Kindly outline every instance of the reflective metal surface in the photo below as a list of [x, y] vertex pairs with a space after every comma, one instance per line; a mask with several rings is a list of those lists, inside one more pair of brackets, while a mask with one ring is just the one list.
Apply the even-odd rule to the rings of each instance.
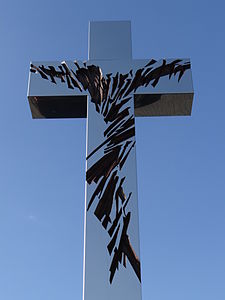
[[[80, 61], [75, 63], [71, 61], [61, 62], [32, 62], [30, 66], [35, 66], [34, 72], [30, 72], [28, 91], [28, 97], [30, 104], [33, 118], [86, 117], [86, 101], [88, 92], [83, 89], [81, 90], [75, 86], [68, 86], [69, 76], [77, 81], [76, 74], [78, 70], [77, 63], [81, 69], [93, 65], [99, 67], [105, 79], [111, 72], [113, 78], [117, 73], [122, 74], [132, 73], [127, 80], [134, 80], [136, 73], [143, 69], [142, 74], [150, 70], [145, 77], [152, 75], [151, 81], [147, 84], [141, 84], [133, 91], [135, 104], [135, 116], [142, 116], [179, 115], [190, 115], [192, 106], [193, 92], [191, 69], [181, 69], [191, 65], [189, 59], [180, 59], [178, 62], [174, 59], [167, 59], [156, 61], [150, 67], [145, 67], [153, 59], [145, 59], [141, 60], [111, 60], [107, 61], [101, 60], [90, 60], [84, 63]], [[60, 71], [65, 63], [70, 71], [70, 75], [66, 75]], [[63, 97], [63, 104], [59, 107], [59, 97]], [[159, 101], [156, 103], [156, 94]], [[42, 110], [45, 105], [47, 109]], [[45, 74], [46, 78], [41, 77]], [[44, 74], [40, 73], [44, 70]], [[60, 76], [60, 72], [64, 75]], [[63, 110], [63, 113], [58, 112]]]
[[99, 21], [97, 22], [90, 22], [89, 25], [89, 60], [95, 59], [100, 60], [112, 60], [110, 59], [117, 60], [119, 59], [124, 60], [131, 60], [132, 58], [131, 28], [131, 21]]
[[89, 32], [89, 61], [85, 62], [78, 61], [54, 62], [32, 62], [30, 68], [28, 96], [33, 118], [50, 118], [87, 117], [87, 153], [86, 176], [85, 223], [84, 284], [83, 299], [88, 300], [122, 299], [141, 300], [141, 282], [137, 193], [135, 131], [134, 116], [181, 115], [191, 115], [193, 92], [190, 61], [186, 59], [162, 59], [157, 61], [153, 59], [146, 59], [132, 60], [130, 22], [121, 21], [119, 22], [91, 22]]
[[[118, 299], [141, 300], [141, 284], [128, 258], [123, 254], [120, 261], [118, 257], [118, 269], [116, 268], [111, 284], [109, 279], [112, 277], [113, 261], [117, 260], [117, 252], [120, 248], [124, 224], [123, 220], [130, 213], [130, 219], [128, 229], [126, 233], [129, 239], [130, 244], [134, 254], [140, 260], [139, 237], [137, 191], [136, 164], [136, 155], [135, 144], [131, 147], [135, 140], [134, 136], [129, 139], [130, 143], [123, 157], [131, 150], [123, 167], [120, 169], [119, 164], [112, 169], [105, 185], [105, 189], [96, 196], [88, 211], [87, 209], [94, 192], [102, 179], [106, 178], [105, 174], [97, 183], [93, 182], [90, 185], [86, 180], [86, 196], [85, 249], [84, 300], [101, 299]], [[104, 121], [104, 117], [101, 113], [97, 113], [94, 104], [88, 100], [87, 137], [87, 157], [95, 149], [105, 141], [104, 133], [111, 123], [107, 124]], [[93, 176], [99, 173], [99, 169], [103, 168], [101, 175], [112, 164], [118, 160], [124, 149], [127, 139], [121, 144], [122, 147], [117, 158], [110, 162], [110, 157], [106, 157], [105, 150], [107, 149], [106, 145], [101, 148], [88, 159], [86, 171], [96, 164]], [[109, 209], [104, 206], [110, 206], [111, 191], [110, 184], [110, 178], [115, 171], [118, 178], [113, 199], [112, 207]], [[118, 196], [118, 209], [116, 201], [116, 192], [123, 177], [124, 181], [122, 187], [124, 195], [129, 201], [127, 205]], [[109, 235], [109, 231], [116, 218], [117, 214], [120, 209], [122, 209], [122, 214], [114, 231], [112, 236]], [[109, 221], [105, 229], [103, 225], [105, 216], [100, 220], [97, 218], [101, 206], [102, 214], [109, 212]], [[107, 247], [116, 233], [116, 228], [120, 228], [111, 255]], [[133, 99], [131, 98], [129, 102], [124, 105], [123, 109], [129, 108], [129, 117], [133, 116]], [[103, 204], [104, 193], [107, 193], [107, 203]], [[115, 152], [111, 151], [109, 156], [113, 156]], [[124, 257], [126, 261], [126, 268], [123, 263]], [[109, 186], [109, 192], [105, 191]], [[128, 199], [130, 193], [132, 196]], [[124, 250], [125, 254], [127, 250]]]

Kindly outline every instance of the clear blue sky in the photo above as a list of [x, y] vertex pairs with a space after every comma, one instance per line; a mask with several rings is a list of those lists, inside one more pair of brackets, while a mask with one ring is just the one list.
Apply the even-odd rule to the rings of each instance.
[[192, 117], [143, 118], [137, 119], [137, 147], [139, 204], [143, 290], [143, 300], [225, 300], [225, 93], [224, 55], [225, 51], [225, 6], [223, 1], [174, 1], [141, 1], [109, 1], [97, 0], [79, 1], [33, 1], [29, 0], [13, 1], [7, 0], [0, 4], [0, 48], [1, 60], [0, 83], [0, 138], [1, 142], [0, 151], [0, 300], [43, 300], [82, 299], [83, 228], [85, 157], [85, 120], [32, 120], [26, 96], [30, 60], [87, 59], [87, 37], [89, 20], [132, 20], [133, 58], [191, 57], [195, 93]]

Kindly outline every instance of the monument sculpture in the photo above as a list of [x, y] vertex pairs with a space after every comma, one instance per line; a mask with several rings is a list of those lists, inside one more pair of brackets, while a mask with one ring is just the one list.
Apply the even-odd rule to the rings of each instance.
[[131, 25], [129, 21], [108, 21], [106, 22], [90, 22], [89, 33], [89, 61], [37, 62], [32, 62], [30, 66], [28, 97], [33, 118], [87, 118], [86, 192], [85, 199], [85, 212], [84, 281], [83, 300], [89, 300], [122, 299], [141, 300], [141, 278], [139, 238], [135, 145], [135, 116], [146, 116], [191, 115], [193, 92], [190, 63], [189, 59], [132, 59], [131, 34]]

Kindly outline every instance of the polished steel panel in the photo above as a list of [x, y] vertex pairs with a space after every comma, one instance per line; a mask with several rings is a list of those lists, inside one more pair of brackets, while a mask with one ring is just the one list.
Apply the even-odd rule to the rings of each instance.
[[[136, 149], [134, 144], [124, 165], [120, 171], [119, 166], [114, 168], [111, 174], [116, 171], [119, 178], [116, 188], [118, 188], [121, 179], [125, 178], [122, 188], [128, 200], [129, 193], [133, 193], [118, 223], [120, 226], [115, 245], [111, 256], [108, 251], [107, 246], [113, 238], [109, 236], [108, 231], [116, 217], [116, 202], [114, 198], [110, 216], [111, 221], [108, 224], [105, 230], [102, 224], [103, 218], [100, 222], [94, 213], [100, 201], [97, 196], [87, 212], [88, 204], [97, 186], [93, 181], [90, 185], [86, 182], [86, 202], [85, 209], [86, 213], [85, 228], [85, 252], [84, 257], [85, 261], [84, 266], [84, 292], [83, 299], [86, 300], [100, 299], [98, 300], [113, 299], [118, 299], [141, 300], [141, 284], [127, 257], [126, 269], [123, 265], [123, 259], [118, 264], [118, 270], [116, 270], [111, 284], [110, 281], [110, 268], [116, 251], [119, 247], [123, 225], [123, 217], [130, 212], [131, 216], [128, 228], [127, 234], [133, 250], [138, 259], [140, 259], [139, 240], [138, 203], [137, 198], [136, 158]], [[93, 150], [105, 141], [104, 132], [107, 128], [109, 124], [105, 124], [103, 115], [96, 112], [95, 105], [90, 101], [88, 101], [87, 136], [87, 157]], [[87, 160], [86, 171], [104, 156], [104, 150], [107, 147], [102, 147]], [[134, 116], [133, 107], [133, 99], [132, 99], [122, 108], [130, 107], [130, 116]], [[125, 207], [119, 197], [119, 208]], [[135, 142], [135, 136], [130, 138], [131, 144]], [[100, 163], [97, 168], [102, 168]], [[108, 201], [110, 200], [110, 196], [108, 196]]]
[[[87, 99], [88, 92], [83, 90], [81, 91], [77, 88], [68, 88], [67, 79], [64, 74], [63, 81], [59, 75], [55, 75], [53, 79], [47, 74], [53, 67], [55, 71], [60, 72], [62, 65], [66, 64], [71, 71], [75, 73], [78, 69], [75, 63], [82, 67], [94, 65], [100, 67], [102, 74], [106, 77], [108, 73], [112, 73], [112, 78], [118, 72], [121, 74], [126, 74], [132, 71], [130, 78], [134, 78], [136, 72], [141, 69], [147, 70], [146, 66], [152, 59], [138, 60], [112, 60], [108, 61], [96, 60], [90, 60], [87, 62], [76, 61], [76, 62], [69, 61], [63, 62], [34, 62], [30, 63], [37, 68], [44, 68], [48, 79], [42, 77], [38, 71], [30, 73], [28, 91], [28, 96], [33, 118], [59, 118], [86, 117]], [[153, 87], [154, 79], [147, 85], [140, 86], [134, 91], [135, 111], [135, 116], [159, 116], [190, 115], [192, 106], [193, 94], [193, 87], [192, 82], [191, 69], [187, 69], [183, 74], [179, 71], [164, 76], [160, 75], [157, 85]], [[151, 65], [153, 71], [159, 69], [166, 61], [166, 65], [174, 64], [174, 59], [161, 60], [160, 59]], [[180, 59], [180, 63], [177, 63], [176, 68], [190, 64], [190, 59]], [[180, 74], [183, 76], [179, 79]]]
[[97, 21], [89, 23], [89, 52], [88, 56], [89, 60], [93, 59], [102, 60], [115, 60], [120, 59], [131, 60], [132, 58], [131, 28], [131, 21]]

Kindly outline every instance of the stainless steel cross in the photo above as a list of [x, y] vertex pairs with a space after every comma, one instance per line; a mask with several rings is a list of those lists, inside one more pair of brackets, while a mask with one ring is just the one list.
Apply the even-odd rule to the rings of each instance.
[[83, 299], [88, 300], [122, 299], [141, 300], [141, 278], [139, 242], [135, 143], [135, 116], [191, 115], [193, 92], [190, 63], [189, 59], [164, 59], [157, 61], [153, 59], [132, 59], [131, 32], [131, 25], [129, 21], [109, 22], [91, 22], [89, 30], [89, 58], [87, 62], [74, 61], [52, 62], [32, 62], [30, 70], [28, 97], [33, 118], [66, 118], [87, 117], [87, 150], [85, 212], [84, 280]]

